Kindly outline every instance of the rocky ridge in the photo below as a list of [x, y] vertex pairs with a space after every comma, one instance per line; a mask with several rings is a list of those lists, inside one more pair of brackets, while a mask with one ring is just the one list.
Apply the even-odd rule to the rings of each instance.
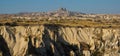
[[82, 13], [74, 12], [69, 11], [64, 8], [61, 8], [61, 9], [51, 12], [38, 12], [30, 13], [12, 14], [4, 14], [0, 15], [0, 56], [120, 56], [120, 15], [111, 15], [105, 14], [107, 15], [101, 14], [86, 14]]
[[38, 26], [0, 26], [0, 55], [5, 56], [120, 56], [120, 29], [118, 28], [98, 28], [86, 27], [82, 28], [78, 27], [65, 27], [53, 25], [40, 25]]

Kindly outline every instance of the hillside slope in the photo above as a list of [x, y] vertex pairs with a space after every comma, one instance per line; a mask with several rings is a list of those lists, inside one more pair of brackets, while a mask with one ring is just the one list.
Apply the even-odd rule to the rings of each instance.
[[0, 56], [2, 55], [3, 56], [31, 56], [29, 55], [36, 56], [84, 56], [82, 55], [89, 56], [120, 56], [120, 29], [118, 28], [103, 28], [85, 27], [84, 28], [78, 27], [61, 26], [51, 25], [38, 25], [34, 26], [0, 26]]

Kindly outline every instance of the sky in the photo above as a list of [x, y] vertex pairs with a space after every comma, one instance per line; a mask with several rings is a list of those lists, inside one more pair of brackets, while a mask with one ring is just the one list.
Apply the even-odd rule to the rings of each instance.
[[60, 8], [65, 8], [71, 11], [81, 12], [86, 13], [92, 13], [107, 14], [120, 14], [120, 0], [0, 0], [0, 14], [4, 14], [8, 13], [6, 14], [11, 13], [9, 14], [13, 13], [28, 12], [43, 12], [52, 11], [56, 10]]

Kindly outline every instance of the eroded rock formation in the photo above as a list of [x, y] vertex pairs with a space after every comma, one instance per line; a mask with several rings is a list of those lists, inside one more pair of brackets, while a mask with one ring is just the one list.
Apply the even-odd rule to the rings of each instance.
[[36, 56], [85, 56], [83, 55], [88, 56], [120, 56], [120, 29], [118, 28], [89, 28], [71, 27], [66, 27], [51, 25], [40, 25], [38, 26], [0, 26], [0, 55], [5, 56], [31, 56], [29, 55]]

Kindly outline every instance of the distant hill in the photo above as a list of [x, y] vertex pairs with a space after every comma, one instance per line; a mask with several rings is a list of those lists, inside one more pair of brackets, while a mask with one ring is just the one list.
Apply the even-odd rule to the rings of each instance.
[[49, 12], [26, 12], [16, 14], [18, 15], [21, 16], [19, 15], [24, 16], [73, 16], [77, 15], [86, 14], [84, 13], [74, 12], [70, 11], [65, 8], [59, 8], [58, 10]]

